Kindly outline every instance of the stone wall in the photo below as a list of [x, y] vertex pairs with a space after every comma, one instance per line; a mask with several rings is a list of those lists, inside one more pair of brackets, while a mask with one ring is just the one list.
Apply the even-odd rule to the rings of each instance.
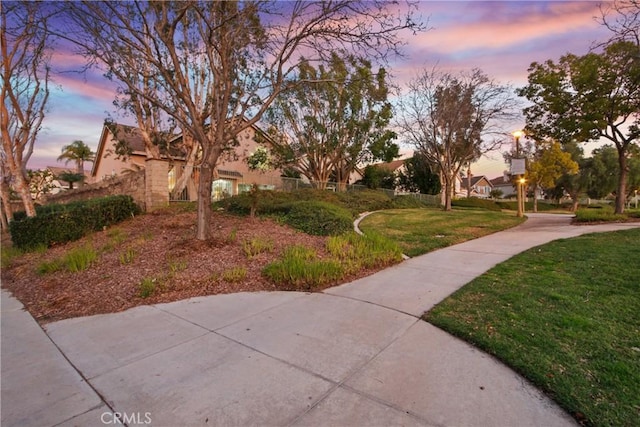
[[79, 201], [108, 196], [117, 195], [130, 195], [134, 200], [142, 209], [146, 209], [145, 192], [145, 170], [141, 170], [133, 173], [115, 177], [111, 179], [97, 183], [84, 185], [83, 188], [64, 191], [54, 195], [47, 195], [43, 204], [60, 203], [67, 203], [75, 201]]

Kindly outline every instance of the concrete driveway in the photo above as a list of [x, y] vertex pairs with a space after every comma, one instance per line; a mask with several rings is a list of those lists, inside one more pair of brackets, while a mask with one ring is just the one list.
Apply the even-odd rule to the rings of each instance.
[[204, 297], [153, 306], [142, 306], [120, 313], [65, 320], [49, 324], [44, 332], [8, 293], [2, 290], [2, 426], [98, 426], [118, 424], [118, 416], [126, 425], [181, 426], [371, 426], [408, 425], [437, 426], [575, 426], [574, 420], [518, 375], [488, 355], [417, 318], [461, 286], [493, 266], [526, 249], [557, 239], [588, 233], [639, 227], [640, 223], [572, 227], [569, 216], [532, 214], [527, 222], [515, 228], [417, 257], [368, 277], [318, 293], [245, 293]]

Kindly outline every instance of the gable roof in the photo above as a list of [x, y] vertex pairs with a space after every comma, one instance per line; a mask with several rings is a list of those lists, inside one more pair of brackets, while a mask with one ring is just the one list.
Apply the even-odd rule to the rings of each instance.
[[390, 171], [394, 171], [401, 167], [407, 159], [398, 159], [400, 160], [395, 160], [390, 162], [386, 162], [374, 164], [371, 166], [374, 166], [384, 170]]
[[500, 176], [490, 180], [490, 181], [493, 186], [504, 186], [506, 185], [511, 186], [512, 184], [509, 179], [504, 176]]
[[[91, 175], [95, 175], [101, 160], [105, 155], [105, 148], [110, 139], [114, 138], [128, 146], [131, 151], [130, 156], [147, 156], [145, 144], [142, 132], [138, 127], [130, 126], [116, 123], [110, 124], [104, 123], [98, 146], [96, 150], [95, 160], [91, 171]], [[179, 149], [170, 149], [170, 155], [174, 157], [184, 157], [184, 152]], [[166, 134], [168, 140], [170, 144], [177, 140], [178, 135], [172, 134]], [[167, 149], [160, 150], [165, 154]]]
[[[490, 180], [483, 175], [478, 175], [480, 176], [472, 176], [471, 179], [471, 187], [473, 187], [479, 183], [480, 181], [484, 179], [489, 185], [493, 186], [493, 185]], [[461, 188], [462, 188], [466, 189], [467, 187], [468, 180], [465, 176], [460, 178], [461, 182]]]

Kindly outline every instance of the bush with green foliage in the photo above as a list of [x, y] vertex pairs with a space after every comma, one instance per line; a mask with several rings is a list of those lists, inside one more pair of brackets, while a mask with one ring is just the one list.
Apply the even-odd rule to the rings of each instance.
[[501, 206], [494, 201], [485, 199], [473, 198], [467, 198], [463, 199], [459, 199], [453, 200], [451, 203], [453, 207], [474, 208], [478, 208], [485, 209], [492, 211], [501, 211]]
[[575, 221], [588, 223], [591, 222], [609, 222], [624, 221], [628, 219], [628, 214], [615, 214], [613, 207], [609, 206], [601, 207], [593, 208], [579, 208], [575, 214]]
[[287, 290], [311, 290], [319, 286], [325, 285], [339, 280], [344, 274], [344, 270], [340, 262], [333, 260], [321, 260], [317, 258], [317, 254], [313, 249], [302, 246], [292, 246], [286, 248], [280, 259], [269, 264], [263, 269], [263, 275], [278, 285], [280, 289]]
[[[537, 204], [537, 211], [542, 212], [554, 210], [564, 207], [569, 207], [569, 204], [562, 206], [558, 206], [557, 204], [551, 203], [547, 201], [543, 201], [539, 200]], [[517, 201], [513, 200], [505, 201], [507, 200], [502, 200], [494, 202], [501, 208], [506, 210], [510, 210], [517, 211]], [[525, 202], [525, 212], [533, 212], [533, 201]]]
[[[307, 201], [325, 202], [339, 206], [349, 210], [355, 215], [362, 212], [387, 208], [390, 199], [385, 193], [371, 190], [341, 192], [313, 189], [302, 189], [291, 192], [284, 192], [264, 190], [260, 190], [257, 195], [257, 213], [265, 215], [286, 215], [296, 202]], [[250, 214], [252, 199], [245, 193], [216, 202], [216, 207], [224, 209], [231, 213], [245, 215]]]
[[369, 190], [354, 190], [356, 191], [351, 191], [336, 193], [338, 200], [338, 204], [351, 211], [354, 217], [363, 212], [367, 212], [384, 209], [388, 208], [391, 201], [391, 199], [388, 195], [381, 191]]
[[390, 202], [387, 207], [391, 209], [410, 209], [427, 207], [432, 206], [424, 201], [418, 198], [408, 195], [401, 195], [399, 196], [395, 196]]
[[314, 201], [302, 201], [293, 204], [284, 221], [291, 226], [308, 234], [325, 236], [328, 235], [336, 235], [351, 230], [353, 226], [353, 218], [350, 212], [340, 207], [326, 202]]
[[354, 232], [351, 232], [336, 236], [329, 237], [326, 244], [328, 252], [337, 259], [355, 270], [359, 270], [362, 268], [372, 268], [392, 265], [398, 262], [402, 261], [402, 252], [399, 246], [394, 242], [378, 233], [372, 232], [365, 235], [360, 235]]
[[71, 272], [79, 272], [88, 269], [97, 258], [98, 254], [91, 244], [86, 244], [86, 245], [69, 250], [62, 258], [42, 262], [37, 266], [36, 271], [41, 275], [52, 273], [63, 270]]
[[65, 205], [52, 205], [39, 209], [35, 217], [26, 217], [11, 221], [9, 227], [13, 244], [18, 248], [25, 249], [33, 248], [43, 244], [49, 247], [55, 244], [59, 244], [78, 239], [92, 231], [98, 231], [107, 226], [117, 223], [140, 213], [140, 209], [130, 196], [111, 196]]

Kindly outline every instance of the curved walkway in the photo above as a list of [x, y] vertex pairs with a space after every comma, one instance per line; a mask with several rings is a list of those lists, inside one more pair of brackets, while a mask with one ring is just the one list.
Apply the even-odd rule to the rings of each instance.
[[515, 228], [417, 257], [376, 274], [320, 293], [245, 293], [196, 298], [174, 303], [139, 307], [120, 313], [64, 320], [47, 325], [46, 334], [8, 293], [2, 290], [2, 426], [80, 426], [113, 424], [116, 411], [128, 425], [180, 426], [201, 425], [313, 426], [320, 425], [346, 426], [403, 425], [444, 426], [575, 426], [574, 421], [540, 392], [495, 359], [417, 318], [452, 292], [495, 265], [524, 250], [553, 240], [587, 233], [639, 227], [640, 223], [572, 227], [569, 216], [531, 214], [529, 220]]

